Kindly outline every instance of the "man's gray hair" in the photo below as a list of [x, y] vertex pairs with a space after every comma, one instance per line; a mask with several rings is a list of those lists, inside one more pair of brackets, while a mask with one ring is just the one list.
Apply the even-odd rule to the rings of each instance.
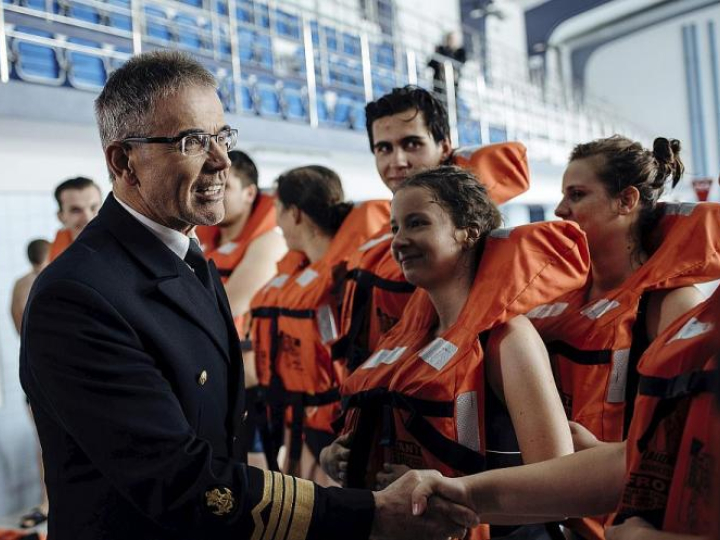
[[187, 54], [176, 51], [153, 51], [133, 57], [111, 75], [105, 85], [103, 90], [95, 102], [95, 111], [103, 149], [113, 142], [132, 136], [147, 136], [146, 131], [151, 128], [149, 118], [157, 101], [165, 98], [183, 88], [194, 86], [205, 86], [217, 88], [217, 80], [204, 66]]

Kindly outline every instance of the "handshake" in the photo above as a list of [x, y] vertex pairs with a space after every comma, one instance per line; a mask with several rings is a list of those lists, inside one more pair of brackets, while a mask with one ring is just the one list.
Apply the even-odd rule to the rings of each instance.
[[470, 528], [477, 527], [480, 523], [480, 516], [471, 507], [469, 491], [462, 479], [450, 479], [435, 471], [427, 471], [411, 470], [381, 491], [374, 492], [376, 508], [371, 536], [372, 540], [397, 539], [433, 539], [464, 538]]

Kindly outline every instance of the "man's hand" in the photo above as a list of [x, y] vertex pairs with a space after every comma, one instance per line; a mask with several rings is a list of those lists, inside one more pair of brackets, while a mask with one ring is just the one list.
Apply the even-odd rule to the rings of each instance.
[[[440, 497], [456, 504], [463, 508], [473, 509], [473, 504], [470, 492], [463, 478], [447, 478], [438, 473], [424, 476], [421, 481], [414, 489], [411, 496], [413, 514], [417, 516], [421, 516], [428, 510], [430, 501], [433, 496]], [[470, 510], [476, 515], [475, 510]]]
[[410, 468], [404, 465], [385, 463], [382, 471], [378, 472], [376, 476], [376, 481], [375, 490], [382, 490], [386, 488], [391, 484], [401, 477], [407, 472], [411, 470]]
[[346, 488], [347, 474], [347, 466], [350, 453], [351, 433], [348, 433], [339, 437], [331, 444], [322, 450], [320, 456], [320, 464], [325, 473], [342, 486]]
[[371, 536], [371, 540], [400, 539], [417, 539], [415, 538], [446, 540], [450, 537], [455, 538], [463, 538], [469, 528], [475, 527], [481, 523], [476, 513], [464, 506], [459, 505], [439, 497], [426, 498], [425, 511], [418, 513], [412, 512], [411, 493], [425, 480], [436, 478], [443, 479], [442, 475], [436, 471], [425, 471], [411, 470], [383, 491], [374, 492], [376, 507]]
[[606, 529], [606, 540], [633, 540], [653, 537], [652, 533], [658, 532], [650, 523], [639, 517], [631, 517], [619, 525], [613, 526]]

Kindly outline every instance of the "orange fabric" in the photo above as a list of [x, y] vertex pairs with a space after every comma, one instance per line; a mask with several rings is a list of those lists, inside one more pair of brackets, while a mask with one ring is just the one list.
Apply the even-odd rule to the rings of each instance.
[[[346, 371], [350, 372], [375, 349], [379, 341], [397, 322], [401, 316], [414, 288], [406, 282], [399, 266], [393, 259], [389, 249], [392, 238], [388, 222], [377, 235], [358, 249], [348, 262], [348, 278], [346, 282], [340, 320], [340, 339], [333, 349], [333, 358], [344, 361]], [[454, 163], [473, 172], [486, 187], [490, 198], [497, 204], [503, 203], [527, 190], [529, 185], [529, 172], [525, 146], [516, 142], [510, 142], [479, 147], [457, 149], [453, 155]], [[353, 338], [353, 324], [357, 327], [358, 335]]]
[[[425, 290], [417, 290], [411, 298], [399, 323], [381, 340], [375, 353], [346, 379], [341, 388], [344, 404], [347, 408], [344, 431], [354, 433], [352, 462], [362, 439], [370, 446], [367, 458], [359, 469], [366, 473], [365, 487], [369, 486], [384, 461], [408, 465], [412, 468], [436, 469], [449, 476], [460, 476], [483, 470], [486, 445], [484, 364], [479, 335], [542, 303], [584, 283], [589, 266], [589, 256], [584, 235], [573, 223], [551, 222], [497, 230], [487, 240], [476, 277], [465, 305], [456, 323], [441, 336], [433, 339], [432, 330], [438, 317]], [[417, 427], [421, 423], [473, 456], [469, 467], [460, 470], [448, 455], [429, 449], [419, 439]], [[361, 422], [374, 427], [374, 433], [362, 433]], [[378, 415], [388, 421], [388, 407], [392, 410], [390, 430]], [[443, 407], [447, 408], [444, 415], [429, 412]], [[484, 528], [473, 537], [486, 537], [488, 531]]]
[[[389, 220], [389, 201], [369, 201], [358, 205], [350, 212], [337, 232], [326, 254], [321, 260], [311, 264], [293, 261], [268, 284], [252, 301], [253, 334], [259, 384], [270, 388], [274, 374], [281, 380], [284, 392], [313, 396], [320, 393], [336, 391], [339, 380], [329, 354], [329, 343], [332, 337], [332, 329], [337, 323], [337, 302], [333, 297], [332, 289], [335, 281], [334, 270], [346, 261], [348, 256]], [[306, 407], [305, 426], [331, 433], [330, 424], [337, 414], [339, 405], [335, 402], [317, 407]]]
[[[274, 198], [265, 194], [259, 194], [257, 202], [246, 224], [236, 238], [222, 246], [218, 246], [220, 231], [218, 226], [201, 226], [196, 228], [196, 233], [207, 259], [214, 261], [224, 284], [236, 267], [240, 264], [252, 242], [259, 237], [276, 227], [276, 214], [274, 202]], [[245, 315], [240, 315], [234, 318], [236, 328], [240, 336], [244, 337], [247, 333]]]
[[[720, 205], [713, 203], [689, 204], [664, 204], [665, 213], [656, 232], [658, 246], [647, 262], [620, 287], [601, 300], [585, 301], [591, 283], [558, 299], [554, 303], [538, 307], [528, 314], [550, 350], [558, 384], [569, 418], [582, 424], [603, 441], [620, 441], [624, 439], [625, 420], [626, 383], [629, 374], [633, 378], [630, 354], [633, 337], [633, 326], [637, 318], [641, 296], [648, 291], [671, 289], [720, 278]], [[567, 345], [581, 352], [561, 351]]]
[[252, 298], [250, 306], [252, 316], [251, 333], [259, 384], [266, 387], [269, 385], [271, 376], [271, 364], [274, 360], [273, 344], [276, 340], [277, 335], [274, 331], [274, 322], [275, 318], [271, 316], [272, 310], [276, 309], [281, 301], [281, 293], [283, 285], [293, 276], [298, 273], [310, 263], [302, 252], [290, 251], [277, 263], [277, 274]]
[[62, 229], [58, 231], [54, 240], [50, 247], [49, 254], [49, 261], [52, 262], [73, 243], [73, 239], [70, 231], [66, 229]]
[[[701, 376], [713, 373], [717, 377], [716, 355], [719, 347], [720, 295], [719, 290], [707, 301], [679, 319], [654, 341], [637, 366], [641, 379], [632, 422], [627, 442], [627, 463], [626, 484], [618, 512], [618, 517], [641, 516], [660, 530], [674, 533], [709, 536], [718, 518], [713, 494], [720, 450], [713, 442], [713, 427], [717, 425], [717, 413], [714, 407], [716, 379], [697, 385]], [[675, 395], [667, 394], [670, 388]]]

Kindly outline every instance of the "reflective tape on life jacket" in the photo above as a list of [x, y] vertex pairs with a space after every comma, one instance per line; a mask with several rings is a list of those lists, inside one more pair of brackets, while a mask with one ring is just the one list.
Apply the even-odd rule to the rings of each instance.
[[[207, 226], [197, 227], [195, 231], [207, 259], [214, 261], [224, 284], [235, 269], [242, 261], [251, 243], [258, 238], [276, 227], [276, 214], [274, 202], [274, 198], [266, 194], [260, 193], [245, 225], [238, 235], [231, 241], [219, 246], [220, 231], [218, 226]], [[242, 314], [233, 318], [239, 335], [242, 339], [247, 334], [246, 317]]]
[[646, 262], [620, 287], [603, 298], [586, 301], [591, 280], [583, 287], [545, 305], [537, 307], [527, 314], [547, 345], [553, 362], [556, 378], [569, 418], [582, 424], [603, 441], [622, 441], [625, 437], [630, 423], [637, 385], [637, 362], [648, 345], [645, 316], [648, 292], [671, 289], [720, 278], [720, 205], [712, 203], [660, 205], [664, 214], [650, 242], [657, 246]]
[[[433, 468], [453, 477], [486, 469], [488, 457], [485, 408], [486, 398], [482, 344], [477, 336], [583, 283], [589, 267], [589, 257], [584, 235], [573, 223], [551, 222], [495, 231], [486, 240], [479, 267], [467, 301], [456, 323], [441, 336], [432, 339], [431, 332], [437, 317], [426, 291], [418, 290], [414, 293], [400, 321], [381, 341], [379, 347], [343, 384], [341, 391], [347, 409], [345, 432], [355, 432], [349, 465], [349, 480], [359, 486], [375, 476], [383, 461], [405, 464], [413, 468]], [[381, 433], [390, 433], [390, 437], [381, 437]], [[496, 453], [506, 449], [492, 448]]]
[[[398, 322], [415, 287], [406, 282], [399, 266], [393, 258], [389, 250], [392, 237], [388, 223], [377, 235], [361, 246], [348, 262], [348, 271], [340, 321], [340, 338], [333, 346], [332, 355], [334, 359], [343, 361], [347, 372], [353, 372], [375, 349], [380, 339]], [[462, 148], [455, 150], [452, 157], [454, 164], [470, 170], [485, 186], [491, 199], [497, 204], [501, 204], [526, 191], [529, 185], [529, 173], [525, 146], [516, 142], [509, 142], [480, 147]]]
[[58, 231], [54, 240], [50, 247], [48, 258], [49, 262], [53, 261], [72, 244], [73, 240], [70, 230], [62, 229]]
[[714, 394], [718, 379], [717, 353], [720, 347], [720, 292], [716, 292], [711, 298], [676, 321], [652, 343], [637, 366], [640, 376], [634, 414], [628, 436], [626, 456], [627, 466], [625, 487], [615, 522], [620, 522], [632, 516], [640, 516], [662, 531], [708, 537], [718, 516], [713, 495], [716, 490], [715, 482], [720, 451], [715, 444], [718, 414], [714, 406]]

